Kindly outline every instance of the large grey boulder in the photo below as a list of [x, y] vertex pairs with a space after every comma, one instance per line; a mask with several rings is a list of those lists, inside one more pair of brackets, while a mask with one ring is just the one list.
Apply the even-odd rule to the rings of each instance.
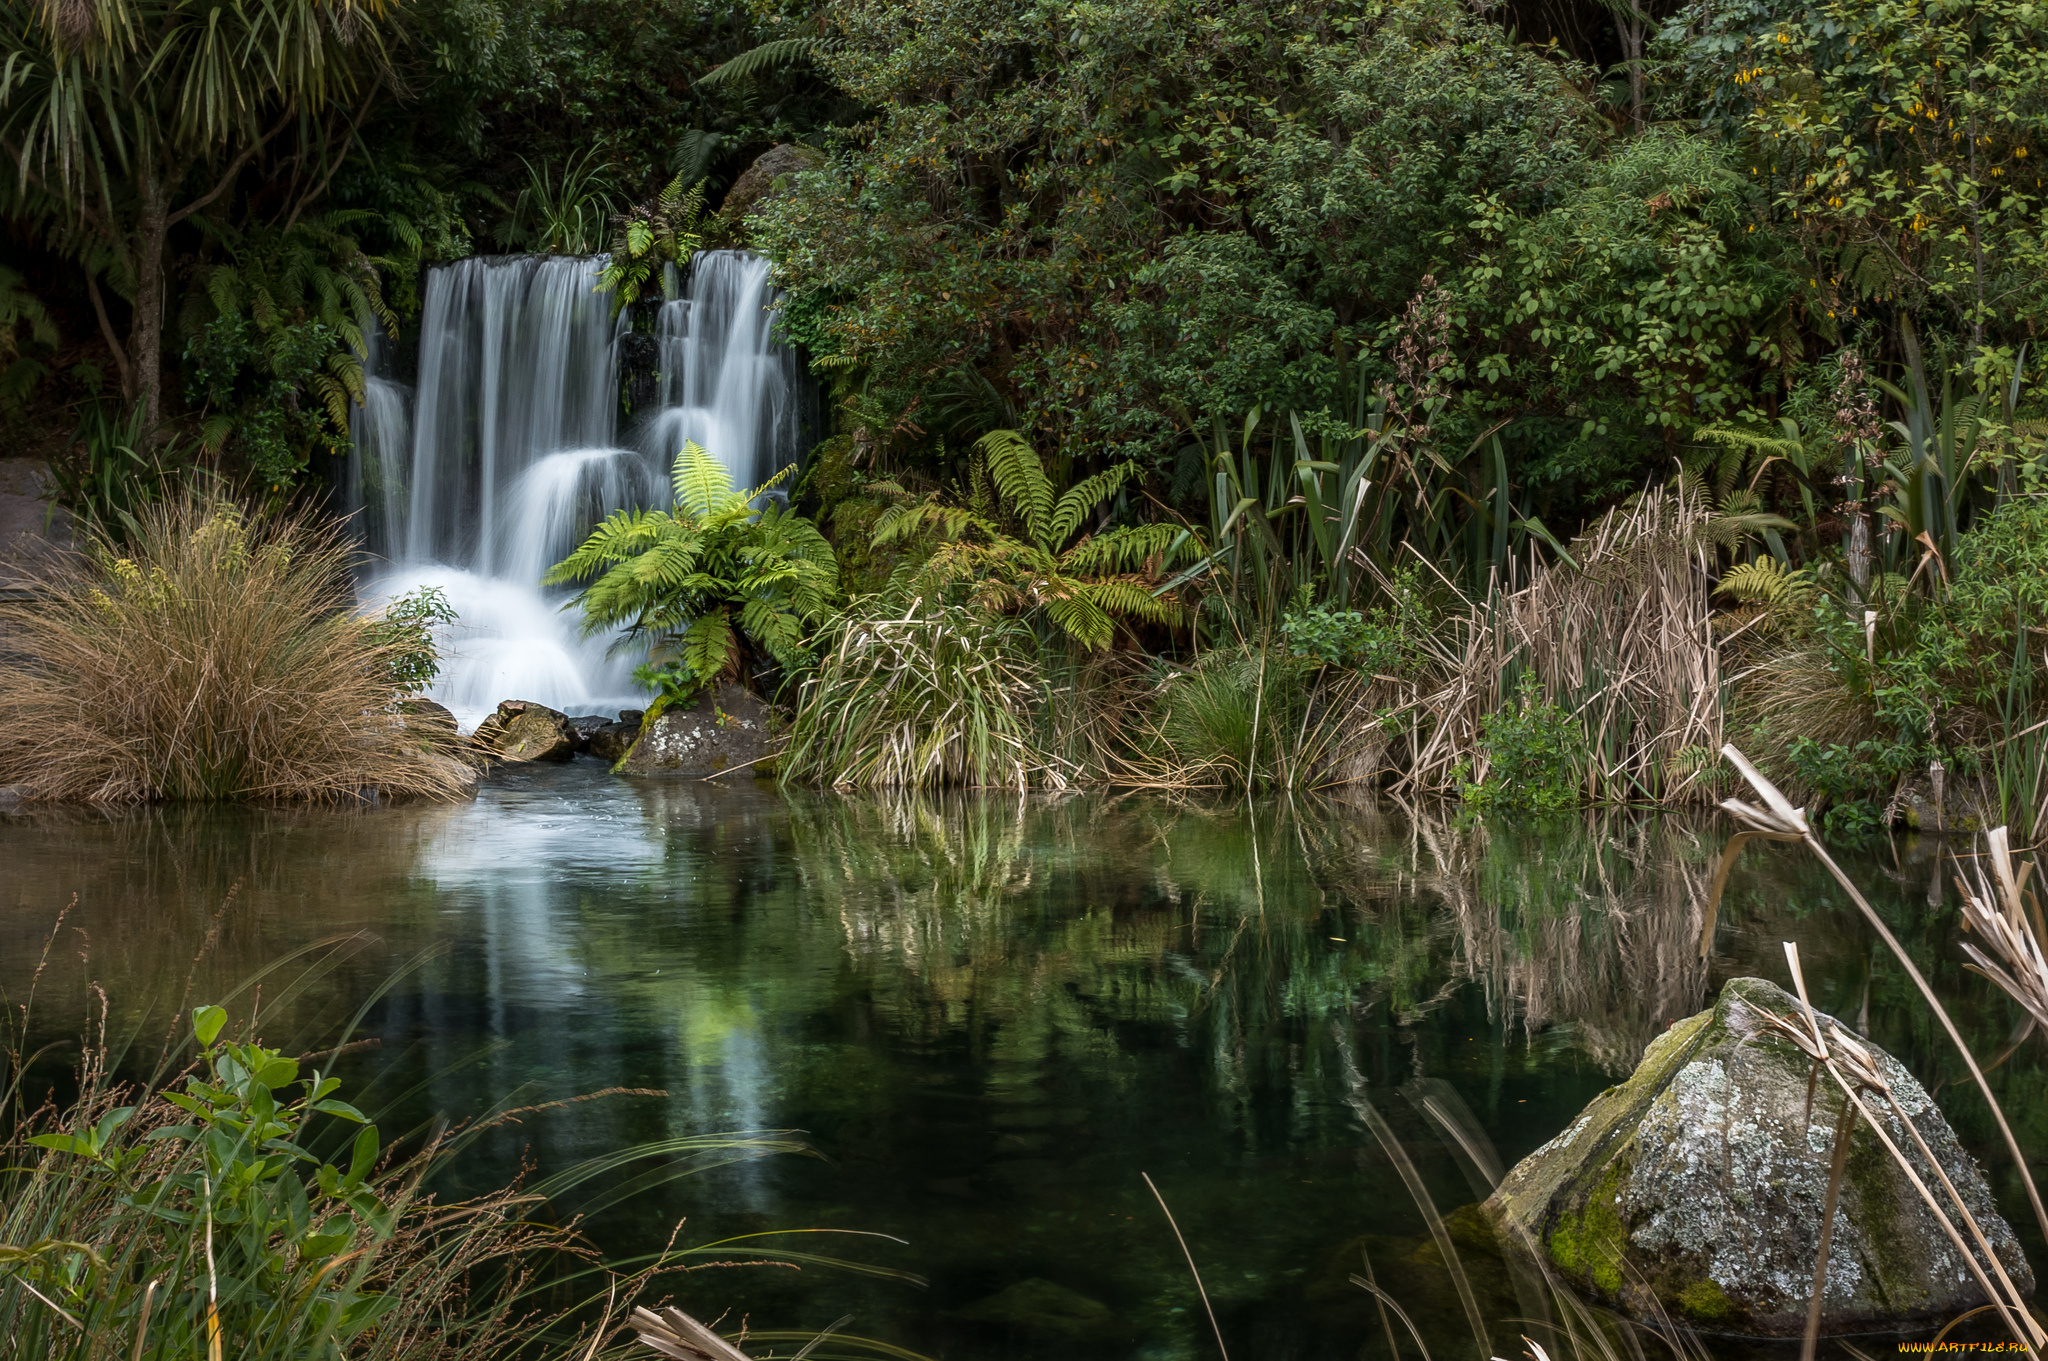
[[[1650, 1045], [1633, 1077], [1599, 1095], [1566, 1131], [1511, 1169], [1487, 1204], [1508, 1249], [1538, 1253], [1571, 1284], [1637, 1318], [1653, 1318], [1658, 1304], [1674, 1318], [1708, 1330], [1771, 1336], [1796, 1336], [1805, 1329], [1835, 1126], [1845, 1098], [1824, 1072], [1807, 1111], [1809, 1059], [1756, 1022], [1753, 1006], [1796, 1018], [1798, 1001], [1764, 979], [1729, 981], [1713, 1009], [1677, 1023]], [[1822, 1322], [1826, 1333], [1866, 1331], [1948, 1318], [1985, 1302], [1973, 1276], [1899, 1167], [1860, 1120], [1853, 1138], [1830, 1250]], [[1979, 1223], [2016, 1285], [2031, 1293], [2032, 1275], [2010, 1226], [1999, 1216], [1983, 1175], [1921, 1085], [1895, 1060], [1872, 1047], [1881, 1071]], [[1939, 1195], [1939, 1184], [1893, 1115], [1886, 1131]]]
[[796, 144], [785, 143], [774, 146], [759, 156], [734, 182], [726, 194], [720, 209], [720, 217], [729, 225], [737, 226], [751, 216], [757, 207], [787, 191], [793, 176], [824, 165], [824, 156], [813, 149]]
[[674, 774], [702, 777], [729, 771], [742, 778], [755, 774], [774, 749], [769, 740], [767, 707], [756, 697], [735, 684], [720, 682], [691, 704], [666, 708], [643, 724], [638, 737], [624, 759], [623, 768], [628, 774]]
[[574, 757], [574, 743], [565, 714], [532, 701], [509, 700], [500, 703], [494, 712], [480, 722], [471, 740], [492, 756], [508, 762], [567, 761]]

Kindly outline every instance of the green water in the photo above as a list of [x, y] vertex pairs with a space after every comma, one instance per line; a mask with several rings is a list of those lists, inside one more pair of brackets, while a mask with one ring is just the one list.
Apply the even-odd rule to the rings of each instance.
[[[1822, 1006], [1863, 1025], [1932, 1085], [1954, 1066], [1904, 978], [1832, 885], [1794, 849], [1755, 849], [1735, 874], [1710, 960], [1697, 958], [1700, 911], [1722, 833], [1704, 822], [1615, 818], [1503, 828], [1333, 802], [1177, 803], [1150, 796], [856, 798], [618, 780], [583, 762], [498, 775], [471, 806], [334, 813], [157, 810], [117, 816], [46, 812], [0, 819], [0, 991], [19, 1004], [41, 962], [31, 1026], [45, 1040], [77, 1036], [104, 986], [112, 1031], [146, 1064], [184, 994], [213, 1001], [260, 974], [264, 1038], [313, 1049], [373, 995], [345, 1076], [391, 1132], [619, 1087], [660, 1090], [528, 1113], [484, 1137], [442, 1190], [451, 1196], [651, 1140], [731, 1129], [800, 1129], [820, 1157], [779, 1156], [559, 1206], [618, 1257], [726, 1234], [819, 1227], [893, 1236], [808, 1238], [803, 1245], [895, 1274], [757, 1268], [696, 1271], [666, 1287], [692, 1312], [776, 1327], [819, 1327], [852, 1312], [852, 1331], [946, 1358], [1181, 1358], [1216, 1354], [1178, 1244], [1140, 1175], [1150, 1173], [1185, 1233], [1235, 1357], [1287, 1361], [1386, 1355], [1377, 1313], [1348, 1279], [1365, 1259], [1419, 1318], [1440, 1358], [1474, 1349], [1415, 1204], [1361, 1117], [1361, 1100], [1383, 1115], [1445, 1213], [1478, 1198], [1472, 1175], [1411, 1097], [1444, 1083], [1504, 1166], [1551, 1138], [1661, 1030], [1737, 973], [1783, 977], [1781, 940], [1798, 940]], [[1926, 842], [1844, 857], [1957, 1007], [1982, 1055], [2001, 1048], [2017, 1013], [1957, 965], [1956, 923]], [[1941, 1099], [2039, 1260], [2031, 1223], [1975, 1093], [1946, 1088]], [[2048, 1116], [2036, 1041], [1994, 1074], [2028, 1147], [2042, 1147]], [[1519, 1311], [1504, 1282], [1475, 1261], [1481, 1304], [1503, 1320]], [[1503, 1323], [1496, 1348], [1518, 1355], [1517, 1325]]]

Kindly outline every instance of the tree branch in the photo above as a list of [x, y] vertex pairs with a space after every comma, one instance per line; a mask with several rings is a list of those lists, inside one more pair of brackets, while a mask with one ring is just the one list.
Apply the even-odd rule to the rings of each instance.
[[[307, 208], [323, 196], [343, 161], [347, 143], [345, 138], [338, 152], [330, 154], [330, 163], [325, 176], [317, 187], [302, 195], [292, 210], [283, 228], [288, 232]], [[375, 76], [355, 117], [349, 121], [348, 133], [351, 137], [367, 117], [371, 106], [382, 85], [384, 74], [380, 69]]]
[[233, 158], [216, 183], [207, 193], [166, 217], [166, 227], [174, 225], [208, 206], [226, 192], [255, 154], [292, 120], [293, 115], [288, 110], [272, 127]]
[[134, 394], [129, 361], [110, 323], [94, 273], [88, 268], [85, 272], [88, 291], [103, 338], [106, 342], [119, 372], [123, 394], [132, 401]]

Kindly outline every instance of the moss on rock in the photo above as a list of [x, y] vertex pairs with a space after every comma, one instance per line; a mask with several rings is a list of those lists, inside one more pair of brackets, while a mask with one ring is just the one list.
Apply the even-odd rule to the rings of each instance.
[[[1824, 1081], [1807, 1107], [1808, 1059], [1755, 1024], [1756, 1008], [1795, 1015], [1798, 1002], [1763, 979], [1735, 979], [1725, 987], [1714, 1008], [1675, 1025], [1650, 1046], [1633, 1076], [1598, 1096], [1566, 1131], [1511, 1170], [1487, 1205], [1507, 1242], [1544, 1258], [1570, 1281], [1623, 1311], [1646, 1319], [1664, 1311], [1713, 1330], [1795, 1336], [1805, 1325], [1840, 1093]], [[1822, 1324], [1830, 1333], [1908, 1325], [1981, 1304], [1975, 1280], [1907, 1179], [1865, 1127], [1855, 1133], [1831, 1247]], [[1878, 1061], [1904, 1109], [1959, 1190], [2016, 1283], [2031, 1292], [2033, 1279], [2011, 1229], [1998, 1215], [1985, 1179], [1923, 1089], [1895, 1060], [1878, 1052]], [[1895, 1144], [1910, 1148], [1911, 1137], [1888, 1115]], [[1931, 1183], [1932, 1168], [1915, 1167]]]

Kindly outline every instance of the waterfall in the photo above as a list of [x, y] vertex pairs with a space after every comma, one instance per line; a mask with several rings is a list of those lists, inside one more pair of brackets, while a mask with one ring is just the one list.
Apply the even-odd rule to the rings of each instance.
[[772, 341], [767, 261], [748, 252], [716, 251], [694, 257], [685, 289], [672, 266], [657, 321], [661, 373], [659, 405], [621, 439], [617, 352], [630, 315], [613, 320], [608, 296], [595, 290], [602, 257], [515, 256], [467, 258], [429, 271], [419, 325], [418, 383], [409, 388], [394, 376], [393, 347], [380, 332], [371, 335], [366, 400], [354, 415], [345, 502], [356, 511], [377, 569], [363, 587], [372, 601], [429, 584], [443, 589], [459, 618], [442, 641], [443, 673], [431, 693], [469, 727], [502, 699], [532, 699], [574, 714], [640, 706], [647, 696], [631, 679], [638, 650], [607, 656], [613, 637], [582, 638], [577, 612], [561, 608], [571, 591], [539, 586], [539, 577], [614, 508], [667, 503], [667, 467], [685, 439], [694, 439], [726, 463], [738, 485], [752, 487], [803, 453], [806, 379], [795, 353]]
[[638, 443], [667, 461], [690, 439], [722, 458], [739, 488], [757, 487], [790, 460], [782, 451], [798, 448], [805, 415], [806, 380], [797, 354], [770, 338], [774, 293], [769, 283], [770, 262], [749, 252], [703, 252], [693, 260], [686, 292], [678, 298], [674, 270], [665, 274], [666, 301], [656, 319], [662, 374], [660, 410], [643, 427]]

